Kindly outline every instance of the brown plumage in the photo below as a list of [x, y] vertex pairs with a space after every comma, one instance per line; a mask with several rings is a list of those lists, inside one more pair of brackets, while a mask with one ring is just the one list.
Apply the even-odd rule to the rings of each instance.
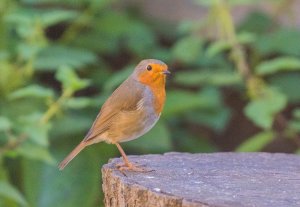
[[133, 140], [141, 136], [150, 130], [158, 120], [164, 105], [165, 99], [165, 75], [170, 73], [167, 69], [167, 65], [161, 61], [153, 59], [148, 59], [142, 61], [138, 64], [133, 72], [112, 94], [103, 105], [98, 115], [91, 128], [85, 137], [77, 147], [60, 163], [59, 168], [61, 170], [82, 150], [87, 146], [96, 143], [104, 141], [108, 143], [116, 144], [124, 160], [124, 165], [119, 168], [122, 170], [132, 170], [141, 171], [141, 168], [139, 168], [130, 163], [119, 143], [121, 142]]

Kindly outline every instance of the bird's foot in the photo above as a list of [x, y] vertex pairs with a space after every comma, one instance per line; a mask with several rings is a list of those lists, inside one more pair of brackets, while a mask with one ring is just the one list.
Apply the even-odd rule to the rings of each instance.
[[145, 168], [141, 166], [135, 165], [129, 162], [127, 163], [122, 163], [116, 164], [117, 169], [123, 173], [124, 175], [124, 171], [142, 172], [151, 172], [155, 170], [150, 170]]

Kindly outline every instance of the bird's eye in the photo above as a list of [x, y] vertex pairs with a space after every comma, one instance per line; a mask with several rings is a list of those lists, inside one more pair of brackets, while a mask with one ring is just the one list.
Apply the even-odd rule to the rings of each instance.
[[152, 66], [150, 65], [148, 65], [147, 68], [148, 71], [151, 71], [152, 70]]

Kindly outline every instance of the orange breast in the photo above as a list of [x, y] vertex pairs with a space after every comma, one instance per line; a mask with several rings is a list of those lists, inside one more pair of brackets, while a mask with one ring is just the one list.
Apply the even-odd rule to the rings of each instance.
[[150, 88], [153, 93], [154, 99], [153, 104], [154, 102], [154, 108], [157, 115], [158, 115], [162, 112], [165, 101], [166, 93], [165, 95], [165, 90], [164, 86], [163, 88], [150, 87]]
[[140, 74], [139, 79], [140, 82], [146, 85], [150, 88], [154, 98], [153, 102], [154, 104], [154, 108], [157, 115], [159, 115], [162, 111], [165, 101], [166, 95], [165, 90], [165, 86], [166, 78], [164, 74], [158, 73], [152, 73], [150, 76], [147, 70], [145, 73]]

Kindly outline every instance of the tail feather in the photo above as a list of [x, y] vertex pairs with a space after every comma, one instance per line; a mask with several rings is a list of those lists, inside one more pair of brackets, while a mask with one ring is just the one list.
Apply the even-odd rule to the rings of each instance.
[[58, 167], [59, 167], [60, 170], [63, 170], [68, 163], [80, 152], [87, 146], [85, 142], [81, 142], [80, 144], [75, 147], [75, 149], [73, 149], [69, 155], [60, 163]]

